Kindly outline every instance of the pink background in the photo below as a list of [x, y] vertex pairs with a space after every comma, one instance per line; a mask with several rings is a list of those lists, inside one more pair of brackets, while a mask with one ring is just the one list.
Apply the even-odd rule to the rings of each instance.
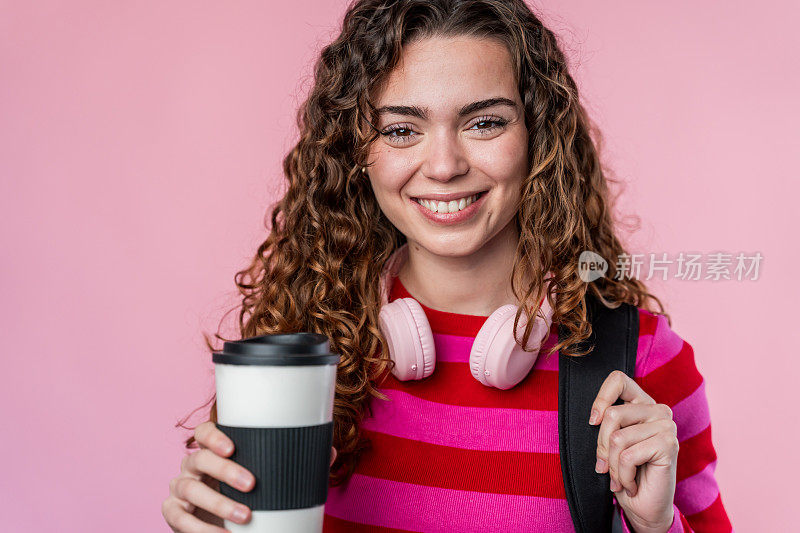
[[[3, 357], [0, 511], [4, 531], [167, 531], [159, 508], [179, 467], [186, 432], [174, 423], [210, 398], [214, 374], [199, 332], [213, 332], [224, 312], [237, 304], [233, 277], [263, 240], [265, 211], [281, 189], [280, 160], [295, 139], [294, 112], [311, 82], [311, 66], [321, 46], [334, 36], [345, 6], [342, 1], [296, 0], [285, 5], [263, 2], [3, 2], [0, 6], [0, 162], [3, 259], [0, 263]], [[642, 228], [630, 241], [636, 252], [761, 253], [764, 257], [757, 281], [673, 281], [651, 284], [673, 315], [675, 330], [692, 344], [707, 385], [723, 500], [737, 531], [780, 531], [795, 523], [798, 428], [791, 390], [797, 391], [799, 330], [793, 312], [797, 296], [797, 194], [799, 99], [797, 5], [789, 2], [614, 2], [564, 1], [536, 4], [551, 27], [562, 36], [587, 106], [606, 134], [608, 162], [627, 183], [622, 212], [641, 216]]]

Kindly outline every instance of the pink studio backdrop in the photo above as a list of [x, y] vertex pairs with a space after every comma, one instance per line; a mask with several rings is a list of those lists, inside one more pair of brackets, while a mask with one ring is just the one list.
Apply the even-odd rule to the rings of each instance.
[[[168, 531], [159, 511], [171, 478], [178, 473], [186, 432], [173, 425], [208, 399], [213, 387], [212, 365], [199, 333], [214, 331], [223, 313], [237, 303], [233, 278], [264, 237], [264, 213], [281, 189], [280, 161], [295, 139], [294, 112], [311, 82], [311, 65], [321, 46], [333, 38], [346, 5], [339, 0], [296, 0], [292, 2], [2, 2], [0, 8], [0, 162], [3, 259], [0, 263], [3, 357], [0, 511], [4, 531]], [[800, 76], [796, 68], [800, 39], [794, 27], [800, 11], [792, 2], [598, 2], [571, 0], [533, 5], [562, 37], [587, 106], [605, 132], [607, 159], [626, 186], [622, 212], [641, 216], [642, 228], [628, 240], [639, 253], [762, 253], [759, 280], [672, 280], [651, 285], [673, 316], [675, 330], [694, 346], [699, 369], [706, 378], [723, 500], [737, 531], [784, 531], [795, 523], [798, 431], [792, 393], [797, 390], [799, 329], [796, 325], [797, 216]]]

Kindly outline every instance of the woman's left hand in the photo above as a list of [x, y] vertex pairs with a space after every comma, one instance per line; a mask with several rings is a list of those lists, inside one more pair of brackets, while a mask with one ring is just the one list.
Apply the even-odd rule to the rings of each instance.
[[[636, 382], [623, 372], [616, 370], [605, 379], [593, 404], [590, 424], [600, 423], [597, 451], [597, 472], [602, 473], [609, 472], [611, 477], [610, 487], [624, 511], [626, 519], [637, 533], [652, 532], [665, 533], [673, 523], [673, 505], [676, 482], [677, 458], [679, 446], [676, 423], [672, 420], [672, 410], [666, 404], [657, 404]], [[620, 397], [625, 403], [621, 405], [611, 405]]]

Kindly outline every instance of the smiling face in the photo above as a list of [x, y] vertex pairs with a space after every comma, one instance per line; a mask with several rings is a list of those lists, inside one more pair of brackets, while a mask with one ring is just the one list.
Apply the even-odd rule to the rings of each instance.
[[[528, 134], [510, 55], [505, 46], [497, 41], [464, 36], [429, 38], [406, 46], [400, 63], [391, 73], [375, 100], [379, 115], [372, 121], [382, 134], [370, 146], [368, 174], [376, 198], [384, 214], [408, 240], [439, 256], [464, 256], [473, 254], [502, 232], [517, 232], [514, 221], [520, 196], [521, 182], [527, 172], [527, 152]], [[436, 198], [450, 200], [450, 194], [457, 200], [444, 203], [417, 202], [416, 198]], [[484, 191], [473, 205], [459, 198]]]

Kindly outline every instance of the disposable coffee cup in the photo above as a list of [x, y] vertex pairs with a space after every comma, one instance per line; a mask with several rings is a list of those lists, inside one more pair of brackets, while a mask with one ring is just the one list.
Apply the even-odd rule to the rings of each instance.
[[225, 520], [224, 527], [232, 532], [256, 532], [321, 533], [327, 496], [333, 429], [333, 404], [339, 355], [330, 353], [328, 337], [318, 334], [301, 332], [297, 333], [265, 335], [224, 343], [222, 352], [212, 352], [216, 378], [217, 427], [234, 442], [235, 448], [230, 458], [253, 473], [257, 481], [251, 491], [243, 492], [220, 481], [220, 493], [252, 509], [252, 519], [246, 525]]

